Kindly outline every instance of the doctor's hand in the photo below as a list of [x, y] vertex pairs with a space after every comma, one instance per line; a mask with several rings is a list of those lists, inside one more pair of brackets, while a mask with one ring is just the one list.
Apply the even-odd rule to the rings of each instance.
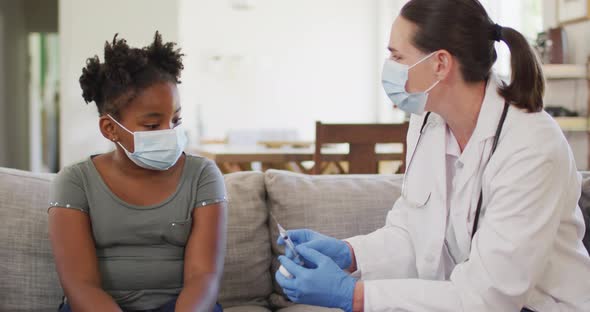
[[328, 257], [315, 250], [300, 245], [296, 249], [304, 259], [306, 267], [299, 266], [285, 256], [280, 256], [279, 260], [284, 267], [293, 275], [293, 278], [287, 278], [277, 271], [275, 275], [276, 280], [290, 300], [297, 303], [343, 309], [345, 312], [352, 312], [354, 291], [357, 280], [345, 272], [333, 261]]
[[[298, 230], [293, 230], [287, 231], [290, 238], [296, 246], [306, 247], [315, 250], [332, 259], [341, 269], [345, 270], [350, 268], [352, 264], [352, 256], [351, 247], [345, 242], [319, 233], [308, 229], [300, 229]], [[287, 248], [286, 251], [286, 256], [291, 259], [295, 258], [291, 251]], [[279, 236], [277, 241], [278, 245], [285, 245], [283, 238]]]

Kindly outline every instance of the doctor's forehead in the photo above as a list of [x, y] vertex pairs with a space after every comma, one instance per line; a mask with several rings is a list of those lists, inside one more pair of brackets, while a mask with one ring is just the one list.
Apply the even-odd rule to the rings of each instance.
[[420, 51], [413, 45], [414, 36], [418, 28], [415, 24], [406, 19], [399, 15], [395, 20], [392, 26], [391, 30], [389, 43], [388, 48], [392, 53], [397, 53], [405, 55], [419, 55]]

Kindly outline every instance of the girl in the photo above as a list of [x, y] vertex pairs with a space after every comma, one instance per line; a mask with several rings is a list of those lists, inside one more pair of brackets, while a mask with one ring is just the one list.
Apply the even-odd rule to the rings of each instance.
[[125, 40], [115, 38], [104, 46], [104, 63], [97, 56], [88, 59], [80, 77], [80, 84], [85, 102], [95, 102], [99, 115], [98, 125], [103, 137], [114, 143], [115, 150], [106, 154], [94, 155], [79, 163], [65, 168], [59, 173], [52, 186], [49, 214], [49, 232], [58, 273], [66, 297], [59, 311], [210, 311], [214, 309], [222, 270], [225, 246], [226, 198], [223, 176], [213, 162], [183, 153], [187, 140], [181, 125], [181, 107], [177, 87], [182, 68], [182, 55], [173, 42], [164, 43], [157, 31], [153, 43], [141, 49], [129, 47]]

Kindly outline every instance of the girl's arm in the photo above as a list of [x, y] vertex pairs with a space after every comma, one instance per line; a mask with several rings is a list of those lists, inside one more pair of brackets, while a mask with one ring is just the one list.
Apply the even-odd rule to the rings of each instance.
[[92, 311], [120, 312], [121, 310], [112, 298], [102, 289], [94, 241], [92, 236], [90, 219], [87, 213], [71, 209], [54, 207], [49, 210], [49, 235], [51, 242], [57, 270], [61, 284], [72, 310], [77, 312]]
[[223, 268], [226, 240], [226, 230], [227, 208], [226, 203], [219, 203], [193, 209], [193, 222], [191, 232], [185, 249], [184, 264], [184, 286], [176, 304], [176, 311], [182, 312], [189, 311], [212, 311], [216, 301]]

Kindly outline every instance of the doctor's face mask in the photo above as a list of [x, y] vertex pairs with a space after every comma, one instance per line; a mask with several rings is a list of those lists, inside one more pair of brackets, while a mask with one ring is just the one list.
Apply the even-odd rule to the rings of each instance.
[[428, 94], [440, 81], [439, 79], [426, 90], [422, 92], [409, 93], [406, 89], [406, 85], [409, 77], [409, 71], [416, 66], [433, 56], [436, 52], [433, 52], [412, 65], [411, 66], [402, 64], [391, 59], [386, 59], [383, 67], [382, 76], [382, 84], [385, 91], [390, 100], [402, 110], [411, 114], [423, 114], [428, 98]]

